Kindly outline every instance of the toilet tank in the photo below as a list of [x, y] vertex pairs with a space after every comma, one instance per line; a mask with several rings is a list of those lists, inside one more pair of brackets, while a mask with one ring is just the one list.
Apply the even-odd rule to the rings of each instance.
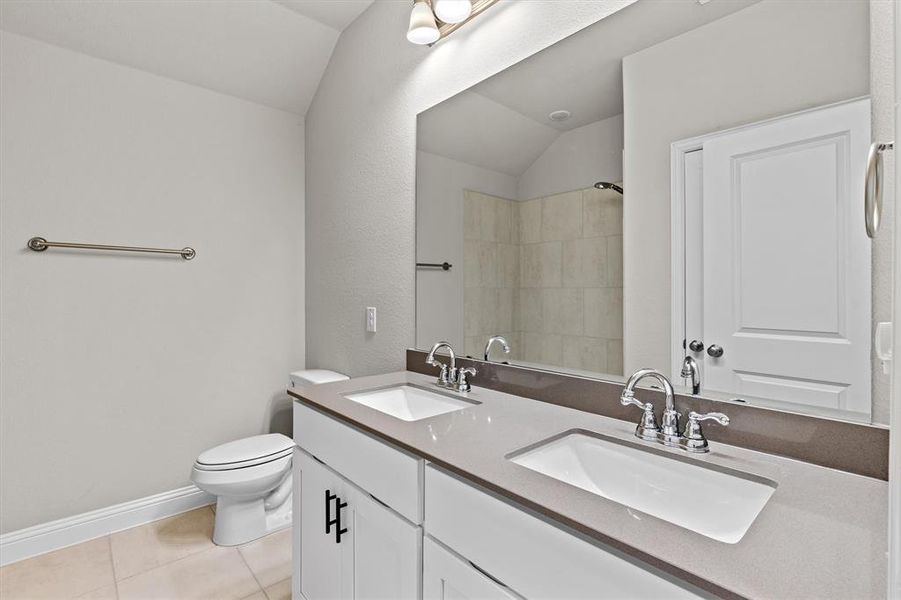
[[301, 370], [290, 373], [290, 383], [291, 387], [301, 387], [306, 385], [326, 383], [347, 380], [350, 378], [343, 374], [333, 371], [321, 369], [310, 369], [308, 370]]

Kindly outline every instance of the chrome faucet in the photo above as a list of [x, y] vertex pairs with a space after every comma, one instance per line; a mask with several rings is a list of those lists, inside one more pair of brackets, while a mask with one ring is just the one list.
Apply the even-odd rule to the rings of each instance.
[[[433, 345], [433, 346], [426, 359], [426, 364], [440, 368], [440, 372], [437, 380], [436, 385], [443, 387], [451, 387], [455, 381], [457, 376], [456, 359], [455, 353], [448, 341], [440, 341]], [[447, 365], [435, 359], [435, 352], [441, 348], [447, 348], [450, 360], [450, 365]]]
[[[655, 441], [693, 453], [704, 453], [709, 451], [708, 440], [704, 437], [700, 423], [706, 420], [713, 420], [723, 426], [729, 425], [730, 420], [727, 415], [716, 412], [703, 414], [692, 411], [688, 413], [688, 422], [683, 433], [679, 434], [679, 415], [674, 406], [674, 390], [668, 379], [661, 372], [648, 368], [637, 370], [629, 379], [622, 392], [620, 400], [622, 405], [633, 405], [642, 409], [643, 413], [635, 432], [636, 437], [649, 441]], [[658, 428], [652, 403], [643, 403], [636, 399], [634, 389], [638, 382], [647, 377], [657, 379], [663, 387], [666, 402], [662, 420], [663, 426]], [[697, 373], [697, 365], [691, 357], [686, 357], [682, 373], [685, 377], [686, 368], [693, 369], [695, 374], [692, 378], [693, 386], [696, 386], [695, 394], [699, 392], [700, 382], [696, 381]]]
[[497, 343], [501, 344], [502, 349], [505, 354], [510, 354], [510, 346], [506, 339], [501, 336], [497, 335], [489, 338], [484, 350], [484, 359], [486, 362], [489, 361], [489, 357], [491, 349], [493, 344]]
[[700, 394], [701, 385], [699, 368], [697, 362], [691, 356], [686, 356], [682, 364], [681, 375], [682, 378], [691, 378], [692, 395], [696, 395]]
[[[456, 356], [450, 344], [445, 341], [440, 341], [433, 346], [426, 359], [426, 363], [431, 366], [439, 367], [440, 371], [436, 385], [464, 393], [471, 391], [471, 385], [466, 376], [474, 376], [478, 373], [474, 367], [456, 368]], [[450, 360], [450, 364], [446, 365], [435, 358], [435, 352], [441, 348], [447, 348]]]
[[629, 379], [621, 395], [621, 404], [626, 405], [635, 405], [645, 410], [639, 427], [636, 431], [636, 435], [643, 439], [652, 439], [648, 436], [653, 432], [645, 426], [648, 419], [648, 412], [653, 418], [653, 408], [651, 403], [643, 404], [634, 398], [634, 388], [641, 380], [649, 377], [655, 379], [662, 385], [665, 395], [665, 407], [662, 417], [662, 425], [658, 432], [654, 432], [655, 438], [668, 446], [678, 447], [680, 438], [679, 427], [679, 415], [674, 406], [674, 390], [669, 380], [659, 371], [649, 368], [637, 370]]

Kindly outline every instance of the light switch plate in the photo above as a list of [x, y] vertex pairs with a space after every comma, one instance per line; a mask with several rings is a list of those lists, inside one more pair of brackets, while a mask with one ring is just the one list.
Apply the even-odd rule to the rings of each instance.
[[376, 332], [377, 328], [377, 320], [376, 307], [366, 307], [366, 332]]

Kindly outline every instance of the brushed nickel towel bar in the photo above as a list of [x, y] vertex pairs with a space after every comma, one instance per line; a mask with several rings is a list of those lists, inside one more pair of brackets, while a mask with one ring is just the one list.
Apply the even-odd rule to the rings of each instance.
[[186, 260], [190, 260], [194, 258], [196, 253], [193, 248], [187, 247], [180, 249], [171, 249], [140, 247], [109, 245], [76, 243], [68, 242], [53, 242], [41, 237], [34, 237], [28, 240], [27, 247], [36, 252], [41, 252], [53, 247], [79, 249], [116, 251], [179, 255]]

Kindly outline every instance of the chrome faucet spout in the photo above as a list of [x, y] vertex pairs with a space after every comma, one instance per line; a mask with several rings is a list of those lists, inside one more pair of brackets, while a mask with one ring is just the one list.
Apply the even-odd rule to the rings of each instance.
[[[448, 341], [438, 341], [431, 349], [426, 359], [426, 363], [431, 366], [440, 367], [441, 371], [438, 377], [437, 385], [445, 387], [453, 385], [457, 376], [456, 359], [455, 353]], [[435, 359], [435, 355], [437, 351], [442, 348], [446, 348], [449, 356], [450, 362], [449, 366]]]
[[435, 355], [438, 350], [442, 348], [446, 348], [449, 355], [451, 368], [455, 368], [455, 362], [456, 358], [455, 353], [448, 341], [440, 341], [434, 344], [427, 357], [426, 362], [429, 364], [434, 366], [441, 363], [435, 359]]
[[666, 410], [674, 410], [674, 390], [668, 378], [659, 371], [649, 368], [643, 368], [635, 372], [628, 380], [624, 389], [624, 394], [627, 390], [631, 395], [634, 395], [634, 389], [639, 382], [644, 379], [649, 377], [657, 380], [661, 385], [665, 394]]
[[501, 336], [497, 335], [489, 338], [484, 350], [484, 360], [489, 362], [489, 357], [492, 346], [496, 343], [501, 344], [502, 349], [505, 354], [510, 354], [510, 346], [506, 339]]
[[629, 378], [622, 393], [621, 401], [625, 404], [634, 396], [634, 389], [640, 381], [646, 378], [656, 379], [661, 385], [665, 394], [665, 408], [663, 412], [660, 431], [660, 439], [667, 446], [678, 446], [680, 437], [679, 426], [679, 417], [674, 404], [674, 390], [668, 378], [662, 372], [649, 368], [644, 368], [637, 371]]
[[691, 356], [686, 356], [683, 362], [680, 376], [687, 379], [690, 378], [692, 390], [692, 395], [696, 395], [700, 394], [701, 386], [700, 373], [697, 362]]

